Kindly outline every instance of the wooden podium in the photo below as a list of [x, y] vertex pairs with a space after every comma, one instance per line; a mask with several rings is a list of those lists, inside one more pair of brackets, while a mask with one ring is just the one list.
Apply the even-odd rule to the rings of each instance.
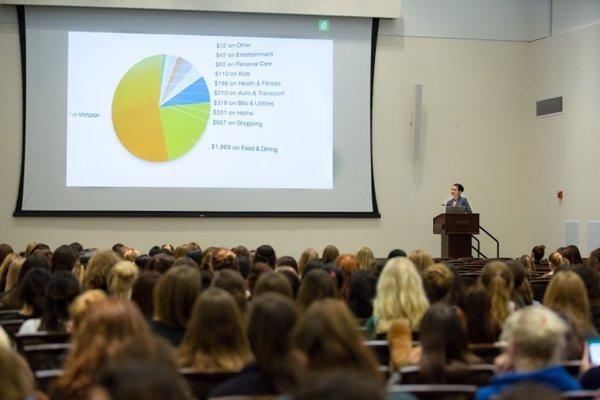
[[437, 215], [433, 220], [433, 234], [442, 234], [441, 243], [441, 256], [445, 258], [452, 258], [471, 257], [471, 234], [479, 234], [479, 214], [444, 214]]

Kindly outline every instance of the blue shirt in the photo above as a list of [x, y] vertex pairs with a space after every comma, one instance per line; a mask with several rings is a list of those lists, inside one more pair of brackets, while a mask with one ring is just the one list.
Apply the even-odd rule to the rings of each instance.
[[486, 400], [491, 396], [497, 394], [518, 383], [527, 381], [539, 383], [547, 385], [561, 392], [575, 390], [581, 390], [581, 384], [574, 378], [561, 366], [557, 366], [531, 372], [515, 373], [510, 373], [499, 375], [492, 379], [489, 386], [478, 389], [475, 396], [475, 400]]

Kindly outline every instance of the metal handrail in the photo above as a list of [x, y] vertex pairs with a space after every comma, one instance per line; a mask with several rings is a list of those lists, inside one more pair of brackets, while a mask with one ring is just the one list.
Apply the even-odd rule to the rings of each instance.
[[480, 251], [480, 240], [473, 235], [471, 235], [471, 238], [475, 240], [477, 243], [477, 247], [471, 245], [471, 248], [477, 252], [477, 258], [482, 258], [487, 259], [487, 256]]
[[496, 257], [499, 258], [499, 250], [500, 244], [498, 240], [489, 232], [483, 227], [484, 226], [479, 225], [479, 228], [485, 233], [495, 242], [496, 242]]

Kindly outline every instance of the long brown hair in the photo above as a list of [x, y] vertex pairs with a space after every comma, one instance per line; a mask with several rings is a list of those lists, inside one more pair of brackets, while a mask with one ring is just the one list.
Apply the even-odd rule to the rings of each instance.
[[513, 279], [512, 273], [508, 266], [503, 262], [497, 261], [493, 261], [485, 265], [480, 276], [480, 282], [486, 289], [490, 295], [491, 303], [490, 315], [497, 328], [500, 329], [511, 311], [509, 308], [509, 302], [511, 298]]
[[77, 399], [83, 397], [90, 387], [94, 373], [108, 362], [117, 359], [134, 342], [139, 349], [150, 352], [156, 348], [154, 338], [143, 316], [134, 304], [130, 301], [117, 298], [109, 298], [92, 306], [81, 325], [74, 333], [72, 340], [72, 346], [65, 362], [62, 375], [56, 382], [55, 389], [61, 399]]
[[580, 336], [585, 336], [593, 328], [591, 322], [591, 313], [587, 290], [583, 281], [574, 271], [560, 271], [552, 278], [546, 289], [543, 300], [543, 305], [551, 309], [556, 312], [564, 314], [574, 325], [575, 329]]
[[195, 301], [202, 287], [201, 275], [195, 268], [182, 265], [172, 267], [161, 277], [153, 290], [153, 317], [160, 322], [172, 327], [186, 327]]
[[300, 318], [293, 331], [292, 338], [294, 348], [305, 354], [309, 361], [309, 369], [316, 372], [343, 369], [349, 369], [361, 372], [380, 381], [381, 377], [378, 371], [376, 358], [371, 351], [362, 344], [362, 339], [357, 328], [358, 324], [348, 308], [341, 300], [325, 299], [313, 302]]
[[207, 289], [198, 296], [191, 315], [184, 338], [179, 349], [179, 364], [184, 367], [190, 367], [200, 372], [224, 372], [240, 370], [251, 358], [251, 354], [242, 322], [240, 311], [233, 297], [224, 290], [213, 287]]

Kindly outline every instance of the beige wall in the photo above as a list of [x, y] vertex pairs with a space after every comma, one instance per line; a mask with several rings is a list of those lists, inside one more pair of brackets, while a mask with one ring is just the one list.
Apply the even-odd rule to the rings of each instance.
[[[44, 241], [54, 246], [77, 239], [87, 246], [107, 247], [118, 240], [147, 250], [153, 243], [196, 241], [204, 246], [244, 244], [253, 247], [265, 242], [272, 243], [280, 252], [298, 256], [302, 249], [311, 246], [320, 249], [332, 242], [345, 251], [354, 251], [360, 246], [369, 244], [380, 257], [397, 245], [407, 250], [421, 247], [439, 256], [439, 238], [431, 234], [431, 218], [442, 210], [441, 203], [447, 196], [452, 181], [462, 181], [474, 209], [481, 213], [481, 223], [501, 238], [503, 255], [519, 255], [531, 247], [533, 236], [529, 228], [530, 200], [515, 193], [527, 193], [530, 177], [527, 166], [527, 140], [532, 109], [531, 92], [530, 45], [526, 43], [492, 41], [383, 37], [379, 41], [377, 57], [373, 124], [375, 180], [382, 219], [254, 219], [12, 218], [17, 195], [21, 144], [21, 94], [18, 33], [16, 24], [0, 24], [0, 131], [3, 137], [0, 155], [3, 161], [2, 186], [4, 190], [0, 200], [0, 240], [21, 249], [29, 240]], [[409, 117], [412, 107], [413, 85], [417, 82], [423, 83], [423, 141], [421, 157], [415, 162], [410, 159], [410, 142]], [[491, 253], [491, 248], [485, 245], [486, 252]]]
[[[600, 220], [600, 185], [598, 185], [600, 144], [600, 23], [592, 26], [557, 35], [531, 44], [534, 95], [536, 100], [563, 95], [564, 112], [558, 115], [535, 119], [533, 125], [530, 158], [533, 179], [530, 188], [533, 195], [534, 205], [531, 209], [534, 218], [533, 231], [540, 242], [552, 249], [564, 245], [564, 221], [569, 220], [580, 220], [579, 243], [583, 256], [587, 255], [587, 220]], [[555, 195], [558, 190], [564, 190], [564, 200], [560, 203]]]

